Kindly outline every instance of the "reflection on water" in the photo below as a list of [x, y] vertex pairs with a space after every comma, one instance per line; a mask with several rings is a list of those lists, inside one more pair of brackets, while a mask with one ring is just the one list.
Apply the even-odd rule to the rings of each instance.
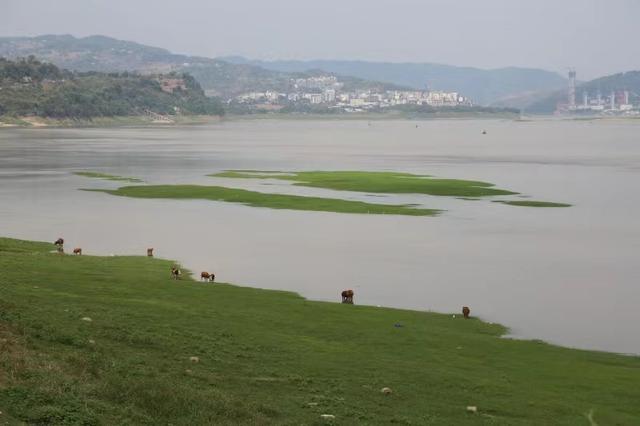
[[[356, 303], [450, 312], [467, 305], [481, 318], [509, 325], [516, 336], [541, 339], [577, 347], [640, 353], [639, 268], [640, 228], [638, 224], [640, 168], [640, 122], [526, 122], [426, 121], [422, 122], [379, 122], [325, 121], [251, 121], [192, 127], [96, 129], [3, 129], [0, 133], [0, 235], [52, 241], [59, 236], [88, 254], [146, 254], [146, 247], [155, 247], [157, 256], [175, 258], [194, 271], [213, 270], [219, 280], [259, 287], [292, 290], [312, 299], [338, 301], [341, 289], [354, 288]], [[292, 186], [289, 182], [215, 179], [204, 175], [227, 169], [286, 170], [390, 170], [455, 178], [481, 180], [543, 200], [573, 203], [574, 208], [542, 209], [507, 206], [490, 202], [410, 195], [375, 197], [371, 195]], [[150, 183], [226, 184], [251, 189], [395, 203], [408, 202], [448, 210], [439, 217], [378, 216], [271, 210], [218, 202], [130, 199], [76, 190], [80, 188], [111, 188], [122, 184], [72, 175], [79, 169], [140, 178]]]

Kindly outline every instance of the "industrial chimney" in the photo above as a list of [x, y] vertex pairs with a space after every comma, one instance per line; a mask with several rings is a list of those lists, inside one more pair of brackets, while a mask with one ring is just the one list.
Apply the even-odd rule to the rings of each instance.
[[610, 104], [610, 106], [611, 110], [615, 110], [615, 93], [613, 90], [611, 93]]
[[570, 110], [574, 110], [576, 107], [576, 72], [574, 69], [570, 69], [568, 73], [569, 82], [568, 93], [568, 106]]

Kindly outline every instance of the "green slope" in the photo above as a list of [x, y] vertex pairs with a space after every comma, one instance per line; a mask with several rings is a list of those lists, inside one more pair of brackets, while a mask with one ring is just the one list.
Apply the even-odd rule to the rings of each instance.
[[[599, 425], [634, 425], [640, 418], [640, 362], [638, 358], [560, 348], [537, 342], [501, 339], [502, 327], [448, 315], [308, 301], [290, 293], [169, 279], [170, 261], [135, 257], [60, 256], [51, 252], [52, 244], [0, 239], [0, 407], [12, 417], [33, 424], [146, 424], [201, 425], [214, 424], [279, 425], [324, 424], [320, 414], [334, 414], [334, 424], [587, 425], [588, 412]], [[477, 406], [478, 414], [467, 413], [466, 406]], [[389, 396], [380, 392], [383, 386], [393, 389]], [[336, 283], [336, 300], [341, 289]]]
[[[143, 75], [127, 73], [78, 73], [60, 69], [51, 64], [43, 63], [31, 57], [14, 61], [0, 58], [0, 116], [4, 115], [12, 117], [29, 116], [82, 119], [100, 117], [113, 117], [160, 114], [165, 115], [222, 115], [224, 110], [219, 100], [206, 97], [198, 83], [189, 74]], [[181, 86], [171, 92], [162, 90], [161, 81], [181, 81]]]

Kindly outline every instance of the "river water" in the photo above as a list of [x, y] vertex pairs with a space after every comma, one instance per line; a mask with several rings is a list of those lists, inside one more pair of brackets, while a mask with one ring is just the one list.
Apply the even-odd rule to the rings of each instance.
[[[470, 306], [473, 315], [509, 326], [513, 337], [534, 338], [568, 346], [640, 354], [640, 121], [477, 121], [473, 120], [409, 121], [254, 121], [229, 121], [203, 126], [91, 129], [0, 129], [0, 236], [51, 241], [63, 235], [69, 248], [80, 246], [86, 254], [145, 254], [147, 247], [154, 247], [157, 256], [176, 259], [192, 271], [214, 270], [218, 280], [248, 286], [295, 291], [310, 299], [338, 301], [341, 289], [354, 288], [356, 303], [458, 313], [463, 305]], [[291, 186], [288, 182], [221, 179], [204, 175], [227, 169], [288, 170], [389, 170], [488, 181], [539, 200], [572, 203], [572, 208], [531, 208], [430, 196], [362, 194]], [[118, 183], [73, 176], [80, 169], [141, 178], [150, 183], [220, 184], [257, 190], [364, 200], [381, 203], [409, 202], [447, 210], [439, 217], [380, 216], [274, 210], [203, 200], [152, 200], [125, 198], [77, 189], [118, 187]]]

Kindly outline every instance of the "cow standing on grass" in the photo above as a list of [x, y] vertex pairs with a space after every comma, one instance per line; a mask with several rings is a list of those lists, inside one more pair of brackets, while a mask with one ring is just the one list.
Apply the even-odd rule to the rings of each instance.
[[147, 256], [149, 257], [153, 257], [153, 250], [155, 249], [151, 248], [147, 248]]
[[462, 312], [465, 319], [468, 319], [470, 316], [470, 308], [466, 306], [465, 305], [462, 309]]
[[75, 255], [82, 255], [82, 249], [80, 248], [74, 248], [73, 253]]
[[351, 304], [353, 304], [353, 298], [354, 294], [353, 290], [349, 289], [350, 290], [346, 290], [342, 291], [341, 295], [342, 297], [342, 303]]
[[205, 281], [214, 282], [215, 278], [215, 274], [204, 271], [202, 272], [201, 273], [201, 280]]
[[64, 243], [64, 239], [60, 237], [55, 241], [54, 240], [54, 244], [56, 247], [57, 253], [61, 255], [65, 254], [64, 253], [64, 249], [63, 247]]
[[171, 278], [178, 280], [179, 279], [181, 275], [181, 271], [180, 270], [177, 266], [173, 266], [171, 269]]

